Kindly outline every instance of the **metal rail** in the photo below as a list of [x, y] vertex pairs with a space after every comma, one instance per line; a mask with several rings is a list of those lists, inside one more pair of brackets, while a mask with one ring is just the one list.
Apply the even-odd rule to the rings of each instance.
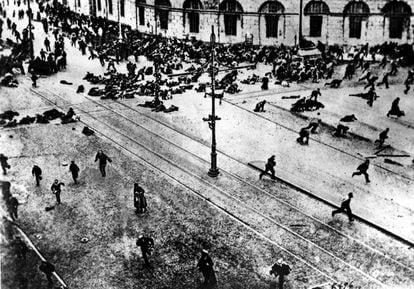
[[[350, 264], [338, 257], [334, 255], [325, 249], [314, 243], [308, 239], [294, 232], [288, 228], [284, 225], [279, 223], [272, 218], [264, 215], [256, 209], [251, 207], [244, 204], [244, 206], [254, 211], [259, 214], [263, 217], [271, 221], [283, 229], [286, 230], [297, 237], [307, 242], [321, 250], [326, 254], [334, 258], [340, 262], [345, 264], [379, 285], [383, 286], [383, 284], [360, 269]], [[118, 130], [107, 124], [102, 122], [98, 119], [90, 114], [88, 115], [91, 117], [99, 121], [99, 122], [127, 138], [131, 141], [142, 147], [146, 150], [156, 155], [172, 165], [174, 165], [177, 169], [181, 170], [194, 177], [199, 178], [203, 182], [214, 188], [219, 191], [223, 194], [228, 196], [243, 204], [243, 202], [239, 199], [230, 195], [226, 192], [212, 184], [206, 181], [193, 173], [186, 170], [176, 165], [166, 158], [158, 153], [150, 149], [146, 146], [141, 144], [128, 136], [121, 133]], [[93, 102], [122, 117], [128, 121], [140, 127], [145, 130], [149, 133], [151, 133], [169, 143], [199, 159], [205, 162], [208, 162], [203, 159], [187, 150], [168, 140], [148, 129], [126, 117], [122, 114], [96, 101], [84, 96], [85, 98], [89, 99]], [[413, 269], [407, 266], [376, 250], [361, 242], [360, 243], [380, 254], [387, 258], [412, 271]], [[226, 171], [225, 173], [233, 176], [247, 184], [253, 186], [255, 186], [232, 174]], [[312, 219], [316, 220], [326, 226], [327, 225], [314, 218]], [[273, 196], [274, 199], [278, 200], [278, 199]], [[266, 192], [269, 196], [270, 194]], [[293, 208], [297, 210], [294, 206]], [[299, 211], [303, 214], [305, 213]], [[88, 114], [87, 112], [84, 113]], [[114, 140], [111, 141], [115, 142]], [[292, 207], [291, 205], [288, 206]]]

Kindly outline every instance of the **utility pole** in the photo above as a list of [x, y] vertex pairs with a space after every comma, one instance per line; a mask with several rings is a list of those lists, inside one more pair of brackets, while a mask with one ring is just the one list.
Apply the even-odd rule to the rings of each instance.
[[34, 56], [33, 40], [32, 35], [32, 24], [31, 19], [32, 15], [32, 11], [30, 7], [30, 0], [27, 0], [28, 12], [28, 16], [29, 22], [28, 20], [29, 26], [28, 40], [29, 42], [29, 55], [31, 60], [33, 60]]
[[[212, 101], [212, 113], [208, 117], [204, 117], [203, 120], [209, 123], [209, 127], [212, 131], [211, 159], [211, 167], [208, 172], [209, 177], [217, 177], [219, 174], [219, 170], [217, 167], [216, 137], [216, 133], [215, 129], [216, 121], [221, 119], [215, 114], [215, 97], [216, 99], [215, 90], [215, 77], [216, 73], [225, 71], [242, 69], [249, 68], [254, 68], [257, 66], [254, 64], [222, 69], [214, 68], [215, 58], [214, 50], [215, 46], [215, 41], [214, 26], [213, 24], [212, 31], [210, 40], [211, 46], [211, 51], [210, 68], [206, 70], [211, 73], [211, 93], [206, 94], [211, 95]], [[170, 77], [174, 77], [188, 75], [201, 72], [197, 70], [194, 72], [187, 72], [167, 75]], [[200, 68], [203, 73], [205, 66], [207, 63]]]
[[215, 75], [216, 73], [214, 65], [215, 55], [215, 42], [214, 25], [212, 25], [212, 29], [210, 41], [211, 47], [211, 65], [210, 69], [211, 77], [211, 87], [212, 109], [212, 113], [207, 118], [203, 118], [204, 121], [208, 121], [209, 127], [212, 131], [211, 159], [211, 167], [207, 174], [211, 177], [217, 177], [219, 174], [219, 170], [217, 167], [217, 163], [216, 140], [216, 121], [221, 119], [215, 115]]

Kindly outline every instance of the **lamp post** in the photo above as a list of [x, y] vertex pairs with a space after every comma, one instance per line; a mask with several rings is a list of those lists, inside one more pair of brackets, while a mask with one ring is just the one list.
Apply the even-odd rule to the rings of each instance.
[[211, 65], [210, 69], [211, 77], [211, 87], [212, 109], [212, 113], [207, 118], [203, 118], [204, 121], [208, 121], [209, 127], [212, 131], [211, 159], [211, 167], [208, 172], [209, 177], [217, 177], [219, 174], [219, 170], [217, 167], [216, 139], [216, 129], [215, 131], [216, 120], [220, 120], [215, 114], [215, 73], [216, 73], [214, 65], [215, 53], [214, 54], [215, 42], [214, 25], [212, 25], [212, 29], [210, 41], [211, 43]]
[[30, 0], [27, 0], [28, 11], [28, 15], [29, 31], [28, 39], [29, 43], [29, 53], [30, 59], [33, 59], [34, 57], [33, 38], [32, 37], [32, 21], [31, 23], [32, 12], [30, 6]]
[[158, 101], [159, 100], [160, 82], [160, 77], [159, 68], [160, 62], [161, 60], [159, 55], [156, 55], [154, 59], [154, 63], [155, 77], [155, 97], [154, 99]]
[[118, 18], [119, 34], [119, 40], [122, 40], [122, 32], [121, 17], [121, 0], [118, 0]]

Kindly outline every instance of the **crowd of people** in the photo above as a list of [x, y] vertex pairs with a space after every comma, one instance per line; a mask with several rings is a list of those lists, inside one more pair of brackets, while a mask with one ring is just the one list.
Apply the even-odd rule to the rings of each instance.
[[[35, 87], [38, 74], [48, 74], [55, 73], [66, 68], [67, 58], [65, 47], [65, 38], [70, 39], [70, 45], [79, 49], [83, 55], [89, 54], [89, 59], [93, 60], [97, 59], [103, 67], [107, 66], [107, 74], [98, 76], [88, 72], [84, 79], [95, 85], [102, 85], [90, 89], [87, 94], [105, 99], [120, 99], [137, 97], [143, 95], [157, 97], [140, 105], [151, 109], [155, 112], [168, 112], [177, 111], [178, 107], [171, 105], [168, 109], [162, 101], [192, 89], [208, 94], [205, 83], [196, 85], [202, 73], [208, 72], [207, 64], [211, 56], [210, 44], [199, 41], [143, 35], [122, 24], [120, 36], [117, 24], [102, 18], [76, 14], [57, 1], [51, 2], [38, 2], [39, 10], [36, 20], [41, 22], [46, 33], [52, 29], [53, 38], [46, 37], [43, 42], [45, 47], [30, 62], [28, 69]], [[412, 53], [406, 47], [390, 43], [372, 47], [365, 45], [351, 55], [351, 60], [347, 65], [342, 79], [332, 79], [337, 64], [344, 60], [344, 51], [337, 46], [324, 47], [320, 43], [321, 56], [312, 59], [297, 57], [298, 47], [276, 46], [259, 47], [242, 44], [227, 45], [217, 44], [214, 49], [215, 57], [217, 61], [216, 68], [223, 67], [230, 71], [215, 83], [216, 88], [227, 93], [240, 93], [238, 67], [243, 64], [249, 64], [254, 68], [260, 63], [270, 66], [269, 72], [262, 76], [254, 74], [240, 82], [250, 85], [261, 83], [261, 90], [268, 90], [270, 80], [276, 84], [289, 87], [289, 83], [310, 81], [317, 84], [324, 78], [327, 82], [323, 85], [338, 88], [345, 79], [353, 79], [359, 68], [362, 74], [357, 81], [367, 81], [362, 93], [351, 95], [366, 99], [369, 106], [373, 106], [378, 97], [376, 87], [383, 85], [389, 87], [389, 78], [397, 74], [400, 65], [410, 64], [405, 55]], [[11, 69], [16, 68], [25, 73], [22, 63], [30, 51], [29, 43], [34, 37], [27, 27], [20, 32], [12, 18], [2, 6], [0, 12], [6, 20], [7, 27], [15, 38], [16, 45], [13, 57], [7, 64], [10, 69], [1, 81], [1, 85], [13, 87], [19, 85]], [[53, 111], [33, 117], [28, 116], [17, 122], [15, 112], [6, 112], [0, 118], [0, 124], [9, 127], [36, 122], [44, 123], [59, 117], [63, 123], [74, 121], [74, 111], [70, 110], [65, 114]], [[312, 91], [311, 95], [299, 98], [292, 106], [292, 112], [298, 113], [325, 108], [318, 98], [322, 93], [319, 88]], [[213, 267], [213, 262], [206, 249], [203, 249], [197, 266], [203, 274], [205, 284], [213, 286], [217, 282]], [[133, 200], [137, 215], [149, 212], [144, 189], [136, 183], [133, 190]], [[154, 249], [154, 240], [150, 236], [140, 235], [136, 243], [141, 250], [145, 266], [150, 267], [149, 257]], [[308, 126], [301, 128], [297, 141], [301, 144], [308, 145], [310, 133], [316, 133], [322, 121], [319, 117], [311, 120]], [[272, 268], [271, 274], [279, 277], [279, 286], [283, 286], [284, 278], [292, 270], [284, 261], [278, 261]], [[346, 213], [350, 221], [354, 220], [350, 206], [352, 196], [351, 192], [338, 209], [332, 212], [332, 216], [338, 213]], [[334, 136], [344, 136], [350, 128], [342, 123], [356, 121], [356, 116], [345, 116], [336, 128]], [[106, 164], [113, 161], [101, 150], [96, 157], [102, 177], [106, 177]], [[274, 168], [276, 163], [274, 154], [268, 160], [260, 178], [270, 172], [272, 179], [276, 178]], [[61, 204], [62, 181], [55, 180], [51, 187], [57, 205]], [[373, 75], [371, 68], [372, 62], [381, 54], [380, 67], [384, 69], [380, 83], [378, 75]], [[387, 116], [404, 117], [404, 113], [399, 106], [399, 97], [392, 104]], [[368, 172], [369, 160], [359, 165], [353, 176], [364, 175], [366, 182], [370, 182]], [[80, 169], [73, 160], [69, 168], [74, 182], [77, 185]], [[137, 69], [137, 65], [129, 58], [134, 57], [136, 63], [142, 55], [154, 64]], [[414, 70], [409, 70], [406, 80], [404, 93], [408, 93], [414, 80]], [[50, 265], [42, 263], [42, 272], [45, 272], [48, 281], [52, 283], [51, 272], [55, 271]], [[36, 164], [31, 171], [39, 187], [42, 171]], [[127, 60], [127, 74], [118, 72], [114, 64]], [[0, 155], [0, 159], [4, 174], [10, 168], [5, 155]], [[388, 137], [388, 128], [380, 134], [378, 141], [381, 147]], [[263, 113], [266, 101], [260, 101], [253, 111]], [[18, 204], [11, 202], [13, 219], [18, 219], [17, 210]], [[188, 73], [172, 81], [168, 76], [184, 71]], [[17, 14], [19, 19], [25, 18], [25, 10], [19, 10]], [[0, 18], [0, 38], [2, 30], [3, 22]], [[52, 49], [50, 40], [55, 41]], [[368, 61], [368, 54], [372, 59]]]

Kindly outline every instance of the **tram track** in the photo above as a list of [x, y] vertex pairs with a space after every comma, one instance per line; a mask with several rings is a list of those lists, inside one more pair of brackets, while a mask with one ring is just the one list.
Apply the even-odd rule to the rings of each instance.
[[[365, 247], [368, 248], [377, 254], [379, 254], [390, 261], [395, 263], [409, 271], [413, 272], [413, 269], [388, 256], [369, 246], [357, 240], [353, 239], [349, 236], [345, 237], [355, 242], [356, 242]], [[88, 99], [94, 102], [100, 106], [112, 112], [137, 126], [146, 131], [146, 133], [150, 133], [154, 134], [155, 133], [149, 130], [123, 115], [125, 111], [124, 110], [122, 114], [113, 109], [94, 100]], [[201, 161], [206, 162], [206, 161], [202, 159], [198, 156], [182, 148], [161, 136], [155, 134], [158, 137], [169, 143], [171, 146], [175, 146], [182, 150], [186, 151], [186, 153], [191, 155], [192, 157], [197, 158]], [[322, 248], [299, 235], [294, 235], [298, 238], [302, 238], [304, 242], [309, 242], [320, 249], [326, 253], [331, 254], [330, 256], [333, 258], [337, 258], [337, 261], [342, 262], [349, 265], [349, 264]], [[235, 175], [230, 173], [231, 172], [224, 171], [224, 173], [252, 187], [252, 184], [247, 182]], [[297, 234], [282, 224], [276, 222], [275, 224], [281, 226], [286, 230], [290, 231], [290, 233]], [[292, 207], [291, 205], [281, 200], [277, 200], [283, 204]], [[320, 222], [320, 221], [310, 216], [305, 217], [311, 218], [316, 221]], [[333, 228], [330, 229], [335, 230], [337, 233], [344, 234], [339, 231]], [[358, 271], [362, 274], [368, 275], [362, 271]], [[162, 125], [166, 126], [164, 123], [157, 121]], [[214, 186], [214, 184], [208, 183], [209, 186]], [[222, 194], [226, 194], [227, 192], [221, 191]], [[328, 226], [328, 225], [321, 222], [324, 226]], [[135, 141], [133, 142], [140, 145], [142, 145]], [[261, 190], [262, 191], [270, 196], [270, 194]], [[360, 269], [354, 267], [352, 268], [358, 270]], [[277, 199], [273, 196], [272, 196], [275, 201]], [[118, 129], [110, 128], [114, 130], [120, 130]], [[181, 167], [177, 167], [177, 169], [182, 169]], [[234, 200], [239, 202], [241, 201], [236, 199]], [[118, 102], [115, 103], [125, 105]], [[145, 117], [149, 117], [145, 115], [141, 113]], [[292, 209], [298, 210], [296, 207]], [[88, 114], [86, 111], [84, 115]], [[190, 174], [192, 172], [187, 172]], [[197, 140], [192, 139], [193, 141]], [[131, 109], [135, 111], [137, 110]], [[351, 267], [354, 265], [350, 265]], [[181, 132], [178, 133], [182, 134]], [[303, 212], [300, 213], [304, 214]]]
[[[105, 110], [108, 110], [116, 114], [131, 123], [142, 128], [148, 132], [154, 134], [152, 130], [144, 127], [135, 121], [125, 116], [125, 111], [128, 110], [132, 111], [154, 122], [175, 132], [176, 133], [185, 137], [192, 141], [209, 149], [209, 144], [201, 140], [196, 139], [195, 137], [176, 128], [158, 119], [141, 112], [140, 111], [121, 102], [117, 101], [111, 102], [121, 106], [125, 109], [119, 109], [118, 111], [94, 99], [82, 94], [83, 97], [101, 107]], [[354, 238], [349, 235], [347, 235], [340, 231], [307, 214], [298, 208], [282, 200], [279, 200], [285, 205], [291, 207], [305, 215], [316, 220], [322, 224], [329, 226], [333, 230], [349, 238]], [[250, 169], [251, 166], [219, 149], [217, 151], [224, 156], [237, 163]], [[257, 185], [247, 181], [227, 170], [225, 172], [233, 177], [237, 178], [245, 184], [258, 188]], [[299, 190], [300, 188], [288, 181], [279, 177], [277, 178], [289, 186], [291, 185], [295, 189]], [[173, 145], [183, 149], [181, 145], [177, 144], [166, 138], [158, 135], [159, 137]], [[192, 152], [185, 150], [185, 151], [198, 158], [208, 163], [208, 160], [203, 159], [198, 155]], [[368, 222], [362, 218], [358, 218], [363, 222], [374, 229], [378, 229], [369, 222]], [[325, 200], [324, 203], [331, 207], [338, 208], [337, 205], [333, 204]], [[388, 232], [391, 237], [395, 237], [392, 232]], [[414, 244], [405, 242], [413, 248]], [[387, 230], [382, 230], [380, 231], [387, 234]], [[367, 245], [367, 246], [374, 250], [378, 250]], [[398, 241], [404, 241], [400, 239], [396, 238]], [[320, 202], [322, 200], [316, 197]], [[357, 242], [359, 240], [353, 239]], [[411, 270], [414, 270], [412, 267]]]
[[[193, 141], [197, 142], [205, 147], [209, 147], [209, 143], [206, 142], [201, 139], [198, 139], [193, 136], [166, 123], [148, 115], [119, 101], [113, 102], [123, 107], [124, 107], [123, 112], [128, 109], [145, 117], [177, 133], [188, 138]], [[384, 233], [409, 246], [413, 248], [414, 244], [412, 242], [389, 231], [359, 216], [354, 216], [364, 223], [373, 228]], [[305, 189], [284, 179], [279, 176], [277, 176], [278, 179], [289, 186], [318, 200], [333, 208], [337, 208], [337, 205], [332, 203], [327, 200], [317, 196]], [[219, 149], [216, 150], [221, 153], [220, 154], [244, 166], [249, 167], [251, 166]], [[86, 96], [84, 97], [97, 104], [108, 109], [117, 114], [121, 117], [125, 118], [125, 115], [120, 113], [109, 107], [105, 106], [97, 101]]]

